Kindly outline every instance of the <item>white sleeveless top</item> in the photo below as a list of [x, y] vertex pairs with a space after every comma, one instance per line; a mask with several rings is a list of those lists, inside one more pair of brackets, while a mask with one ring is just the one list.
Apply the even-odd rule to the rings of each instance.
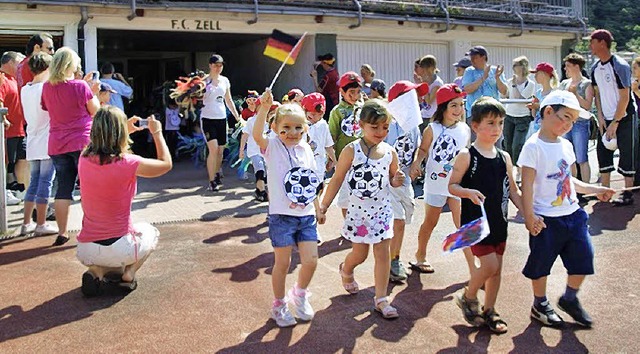
[[433, 122], [428, 125], [432, 128], [433, 135], [433, 139], [430, 147], [426, 165], [425, 180], [424, 188], [426, 193], [449, 196], [448, 186], [455, 159], [461, 149], [466, 147], [470, 139], [470, 129], [467, 124], [463, 122], [459, 122], [449, 127], [444, 127], [440, 122]]

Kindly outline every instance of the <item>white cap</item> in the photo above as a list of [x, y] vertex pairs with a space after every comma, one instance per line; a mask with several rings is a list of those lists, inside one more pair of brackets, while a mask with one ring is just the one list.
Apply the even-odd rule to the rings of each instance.
[[545, 97], [540, 104], [541, 110], [545, 107], [551, 105], [561, 105], [568, 108], [576, 110], [579, 112], [579, 118], [589, 119], [591, 115], [588, 111], [584, 110], [580, 105], [578, 100], [572, 92], [561, 90], [554, 90]]
[[615, 138], [608, 140], [605, 133], [605, 135], [602, 136], [602, 142], [606, 149], [607, 148], [609, 150], [614, 151], [618, 148], [617, 143], [617, 139]]

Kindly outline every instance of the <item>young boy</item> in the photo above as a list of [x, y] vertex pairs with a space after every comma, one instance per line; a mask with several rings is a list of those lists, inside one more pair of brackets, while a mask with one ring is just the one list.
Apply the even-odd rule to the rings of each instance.
[[258, 99], [258, 95], [257, 91], [252, 90], [248, 90], [248, 93], [245, 99], [245, 103], [247, 104], [247, 107], [242, 110], [241, 114], [242, 118], [246, 121], [251, 117], [253, 117], [256, 113], [256, 107], [257, 107], [256, 103]]
[[560, 256], [568, 273], [566, 290], [558, 303], [559, 308], [568, 314], [580, 325], [587, 327], [592, 326], [592, 319], [582, 307], [576, 295], [586, 275], [594, 274], [593, 259], [594, 255], [587, 226], [588, 214], [579, 206], [575, 192], [587, 194], [596, 193], [600, 201], [608, 201], [615, 192], [609, 188], [590, 185], [571, 176], [570, 167], [576, 160], [572, 145], [562, 136], [570, 130], [579, 117], [588, 119], [589, 113], [582, 109], [575, 95], [567, 91], [557, 90], [552, 92], [542, 100], [540, 109], [542, 120], [539, 132], [530, 137], [523, 147], [518, 163], [522, 169], [522, 197], [526, 227], [530, 234], [530, 254], [522, 273], [532, 281], [534, 300], [530, 316], [546, 325], [557, 327], [563, 325], [563, 321], [550, 304], [546, 296], [546, 280], [556, 259]]
[[113, 94], [118, 93], [107, 83], [101, 83], [100, 86], [100, 90], [98, 94], [98, 98], [101, 106], [108, 104], [109, 104], [111, 98], [111, 94]]
[[[359, 115], [359, 111], [362, 105], [361, 97], [362, 79], [357, 73], [350, 71], [342, 75], [338, 83], [340, 93], [342, 98], [339, 104], [332, 109], [330, 115], [328, 124], [331, 135], [335, 145], [335, 152], [338, 159], [341, 152], [346, 145], [360, 137]], [[342, 209], [343, 216], [345, 216], [347, 211], [349, 195], [349, 188], [345, 182], [341, 188], [339, 193], [337, 205]]]
[[[389, 131], [385, 141], [394, 147], [397, 153], [399, 166], [406, 176], [402, 186], [391, 188], [391, 204], [394, 216], [393, 227], [394, 236], [391, 240], [390, 249], [391, 266], [389, 280], [393, 282], [399, 282], [407, 279], [407, 272], [400, 259], [401, 248], [406, 225], [411, 223], [415, 208], [414, 193], [410, 175], [410, 169], [413, 162], [415, 153], [421, 142], [421, 134], [417, 126], [410, 131], [405, 133], [394, 116], [394, 118], [389, 127]], [[407, 85], [407, 81], [398, 81], [389, 90], [389, 103], [406, 93], [415, 89], [419, 98], [427, 94], [428, 84], [415, 84]], [[371, 93], [378, 92], [380, 88], [376, 83], [377, 79], [371, 83]], [[384, 86], [382, 86], [382, 95], [384, 95]]]
[[[472, 106], [471, 126], [478, 137], [469, 149], [462, 150], [456, 158], [453, 171], [449, 183], [449, 193], [461, 198], [461, 224], [466, 224], [482, 216], [480, 205], [484, 205], [490, 230], [490, 234], [478, 244], [471, 246], [471, 253], [480, 260], [480, 267], [472, 270], [468, 286], [456, 296], [456, 303], [462, 309], [465, 320], [470, 324], [476, 326], [486, 323], [494, 333], [507, 333], [507, 324], [494, 309], [501, 281], [502, 262], [507, 238], [507, 215], [509, 198], [519, 208], [521, 208], [521, 196], [512, 174], [513, 167], [509, 154], [496, 148], [495, 145], [501, 135], [505, 114], [505, 107], [492, 97], [481, 97]], [[482, 285], [485, 289], [484, 310], [480, 310], [477, 294]]]

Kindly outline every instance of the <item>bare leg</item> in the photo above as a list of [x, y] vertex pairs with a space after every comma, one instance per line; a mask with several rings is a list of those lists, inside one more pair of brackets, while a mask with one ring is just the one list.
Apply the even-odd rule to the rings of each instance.
[[441, 213], [442, 207], [437, 207], [431, 206], [427, 204], [425, 211], [425, 217], [423, 222], [419, 230], [418, 239], [418, 248], [415, 255], [417, 262], [426, 261], [426, 253], [429, 240], [434, 229], [438, 222]]
[[[31, 216], [35, 207], [35, 202], [31, 202], [25, 201], [24, 203], [23, 224], [26, 225], [31, 223]], [[40, 211], [38, 211], [38, 220], [40, 220]], [[45, 206], [45, 211], [46, 209], [46, 204]]]
[[214, 178], [215, 176], [215, 174], [220, 172], [223, 159], [224, 149], [225, 151], [225, 146], [218, 146], [217, 153], [217, 157], [215, 163]]
[[390, 266], [390, 240], [387, 239], [373, 245], [373, 251], [375, 263], [374, 267], [375, 293], [375, 298], [378, 299], [387, 295], [387, 288], [389, 280]]
[[[103, 279], [104, 275], [111, 272], [118, 273], [123, 273], [123, 269], [120, 267], [105, 267], [93, 265], [88, 267], [88, 271], [95, 277], [101, 280]], [[124, 280], [127, 281], [131, 281], [129, 280]]]
[[274, 248], [275, 259], [272, 274], [272, 286], [275, 299], [281, 299], [285, 297], [286, 276], [290, 265], [291, 257], [292, 245], [287, 247], [278, 247]]
[[26, 190], [28, 187], [30, 181], [29, 170], [29, 165], [27, 161], [25, 160], [17, 160], [15, 166], [15, 168], [14, 172], [18, 183], [24, 184]]
[[149, 253], [144, 257], [137, 262], [130, 265], [126, 266], [122, 275], [122, 280], [125, 282], [130, 282], [134, 280], [135, 278], [136, 273], [144, 263], [147, 259], [151, 253]]
[[[343, 269], [343, 273], [348, 275], [354, 273], [354, 268], [365, 261], [368, 255], [369, 249], [369, 245], [367, 244], [352, 243], [352, 248], [345, 258]], [[388, 274], [386, 274], [387, 279], [388, 281]]]
[[66, 235], [67, 231], [68, 217], [69, 213], [69, 209], [72, 201], [65, 199], [55, 199], [54, 203], [54, 207], [56, 219], [59, 231], [59, 235]]
[[634, 186], [634, 177], [624, 177], [625, 184], [625, 188], [630, 188]]
[[537, 297], [541, 297], [546, 296], [546, 288], [547, 278], [546, 276], [536, 279], [532, 280], [532, 284], [534, 296]]
[[[44, 225], [46, 222], [46, 213], [48, 205], [47, 203], [42, 203], [40, 204], [36, 204], [36, 211], [37, 215], [36, 220], [37, 225]], [[25, 205], [25, 210], [26, 208], [26, 203]], [[32, 212], [28, 213], [31, 214], [31, 213]], [[26, 213], [25, 216], [26, 218]]]
[[579, 165], [582, 179], [583, 182], [590, 183], [591, 177], [591, 171], [590, 166], [588, 161], [583, 163], [582, 163]]
[[484, 306], [485, 310], [488, 309], [495, 308], [495, 303], [496, 303], [499, 290], [501, 282], [502, 256], [495, 254], [494, 253], [496, 262], [495, 267], [495, 271], [485, 282], [485, 297]]
[[[469, 299], [477, 299], [477, 293], [482, 285], [484, 285], [488, 279], [489, 279], [498, 272], [500, 264], [496, 253], [492, 253], [478, 258], [480, 259], [480, 267], [473, 271], [469, 283], [465, 296]], [[488, 291], [488, 290], [485, 285], [485, 290]], [[486, 295], [485, 297], [485, 303], [486, 301]]]
[[[398, 219], [394, 219], [393, 228], [394, 235], [390, 242], [390, 255], [391, 259], [394, 259], [400, 255], [405, 229], [406, 224], [405, 220]], [[375, 247], [374, 250], [375, 252]]]
[[298, 242], [298, 249], [300, 256], [301, 264], [301, 268], [298, 274], [298, 278], [297, 282], [299, 288], [306, 289], [308, 286], [312, 278], [317, 266], [318, 255], [318, 251], [317, 242], [313, 241], [314, 242]]
[[214, 179], [216, 170], [214, 169], [218, 164], [217, 159], [218, 161], [218, 156], [217, 152], [219, 147], [217, 140], [213, 139], [213, 140], [207, 142], [207, 145], [209, 153], [207, 157], [207, 170], [210, 182]]
[[581, 286], [586, 277], [585, 275], [568, 275], [567, 281], [567, 285], [572, 288], [575, 289], [579, 289]]
[[[610, 187], [610, 173], [601, 173], [600, 176], [601, 185], [606, 187]], [[626, 183], [626, 179], [628, 178], [625, 178], [625, 185]]]

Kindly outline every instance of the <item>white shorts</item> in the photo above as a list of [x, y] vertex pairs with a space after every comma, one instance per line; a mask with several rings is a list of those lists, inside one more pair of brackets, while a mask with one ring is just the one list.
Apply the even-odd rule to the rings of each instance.
[[85, 266], [96, 266], [116, 268], [123, 267], [133, 264], [146, 257], [155, 249], [158, 241], [159, 231], [153, 226], [147, 223], [137, 223], [132, 226], [137, 231], [135, 235], [128, 234], [122, 237], [111, 245], [107, 246], [92, 242], [78, 242], [76, 255], [78, 260]]
[[346, 177], [342, 184], [339, 191], [338, 195], [337, 206], [342, 209], [347, 209], [349, 206], [349, 201], [351, 193], [351, 191], [348, 185]]
[[390, 190], [391, 197], [390, 199], [394, 217], [393, 215], [394, 220], [404, 220], [406, 224], [411, 224], [413, 215], [415, 208], [415, 204], [413, 187], [409, 182], [408, 186], [404, 184], [399, 187], [391, 187]]
[[436, 207], [442, 207], [447, 203], [447, 199], [450, 198], [457, 199], [455, 200], [460, 200], [460, 198], [455, 196], [440, 195], [438, 194], [425, 193], [425, 198], [424, 196], [425, 203], [431, 206]]

